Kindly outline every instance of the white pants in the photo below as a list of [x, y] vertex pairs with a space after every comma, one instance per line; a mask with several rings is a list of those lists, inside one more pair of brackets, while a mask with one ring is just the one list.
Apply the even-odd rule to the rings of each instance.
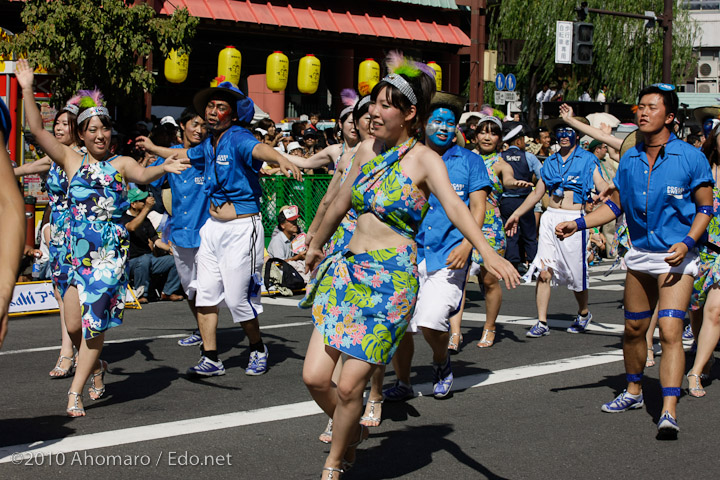
[[260, 278], [263, 265], [264, 230], [259, 215], [227, 221], [222, 221], [210, 217], [200, 231], [201, 243], [197, 255], [197, 282], [196, 307], [218, 306], [223, 300], [231, 312], [234, 323], [242, 322], [254, 319], [263, 311], [260, 299], [260, 290], [254, 288], [253, 274]]
[[676, 266], [669, 265], [664, 259], [671, 254], [668, 252], [653, 252], [631, 247], [624, 257], [627, 268], [634, 271], [651, 275], [656, 278], [661, 274], [670, 273], [679, 273], [696, 277], [699, 271], [699, 260], [696, 250], [689, 251], [680, 265]]
[[196, 256], [199, 248], [185, 248], [172, 244], [173, 255], [177, 271], [184, 291], [189, 299], [193, 299], [196, 295], [197, 283], [197, 263]]
[[425, 259], [418, 265], [419, 285], [418, 297], [413, 316], [408, 326], [408, 330], [413, 333], [417, 332], [419, 327], [423, 327], [443, 332], [449, 331], [449, 318], [459, 310], [463, 295], [467, 273], [467, 268], [453, 270], [448, 268], [444, 268], [431, 272], [427, 272], [427, 265]]
[[581, 216], [581, 210], [566, 210], [548, 207], [545, 213], [541, 216], [539, 233], [537, 254], [523, 280], [532, 282], [542, 270], [552, 269], [551, 286], [567, 285], [568, 289], [578, 292], [586, 290], [588, 283], [588, 275], [586, 251], [587, 239], [587, 234], [585, 230], [579, 231], [570, 237], [560, 240], [555, 234], [555, 226], [566, 221], [573, 221]]

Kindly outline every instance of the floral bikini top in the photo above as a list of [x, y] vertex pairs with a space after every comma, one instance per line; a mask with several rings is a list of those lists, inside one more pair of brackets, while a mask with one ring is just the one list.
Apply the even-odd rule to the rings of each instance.
[[480, 155], [484, 162], [486, 167], [491, 184], [491, 191], [487, 199], [488, 203], [494, 207], [499, 207], [499, 200], [503, 191], [503, 186], [498, 177], [494, 169], [495, 164], [499, 161], [501, 157], [498, 153], [487, 154], [480, 154]]
[[429, 206], [422, 191], [403, 172], [399, 162], [409, 150], [416, 144], [417, 140], [412, 138], [406, 142], [382, 153], [362, 166], [361, 172], [352, 188], [352, 205], [359, 216], [366, 212], [370, 212], [396, 232], [407, 238], [414, 238]]

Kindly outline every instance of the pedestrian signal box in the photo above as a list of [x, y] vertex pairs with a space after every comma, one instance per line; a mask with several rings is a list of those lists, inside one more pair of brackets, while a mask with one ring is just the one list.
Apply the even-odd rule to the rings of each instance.
[[592, 64], [593, 34], [594, 36], [594, 25], [589, 23], [581, 22], [573, 22], [573, 48], [572, 55], [573, 63], [578, 64]]

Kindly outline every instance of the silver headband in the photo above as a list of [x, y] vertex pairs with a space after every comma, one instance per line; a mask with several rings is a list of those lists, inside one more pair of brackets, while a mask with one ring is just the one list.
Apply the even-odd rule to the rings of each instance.
[[354, 106], [348, 106], [342, 110], [339, 116], [339, 118], [341, 118], [347, 114], [348, 114], [353, 112]]
[[391, 73], [383, 78], [383, 81], [387, 82], [395, 87], [410, 101], [412, 105], [416, 105], [418, 101], [416, 96], [410, 84], [401, 76], [397, 74]]
[[107, 108], [101, 106], [97, 106], [88, 108], [81, 113], [77, 119], [77, 123], [80, 124], [85, 120], [93, 116], [111, 116]]
[[366, 95], [357, 102], [356, 108], [359, 109], [363, 107], [363, 106], [371, 101], [371, 97], [370, 95]]
[[486, 122], [490, 122], [496, 124], [501, 130], [502, 128], [502, 122], [497, 117], [491, 116], [481, 116], [479, 122], [478, 121], [478, 126], [483, 123]]
[[62, 111], [66, 111], [75, 115], [77, 115], [79, 111], [79, 107], [77, 105], [71, 104], [67, 104], [63, 107]]

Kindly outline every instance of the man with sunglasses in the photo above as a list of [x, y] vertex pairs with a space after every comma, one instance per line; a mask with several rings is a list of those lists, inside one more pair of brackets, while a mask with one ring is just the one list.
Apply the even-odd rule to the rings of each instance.
[[638, 97], [637, 121], [642, 142], [629, 141], [614, 180], [615, 190], [605, 204], [584, 218], [558, 225], [555, 231], [559, 237], [567, 239], [577, 231], [603, 224], [625, 212], [632, 247], [625, 256], [627, 268], [624, 297], [625, 323], [623, 349], [627, 388], [614, 399], [600, 407], [604, 412], [616, 413], [643, 407], [642, 379], [646, 356], [646, 334], [653, 311], [657, 305], [663, 359], [660, 370], [660, 382], [662, 386], [662, 414], [657, 425], [658, 438], [676, 439], [679, 429], [676, 419], [676, 408], [681, 389], [685, 358], [682, 343], [683, 321], [698, 270], [696, 242], [701, 240], [713, 215], [712, 200], [713, 178], [708, 161], [700, 151], [677, 138], [672, 132], [679, 101], [673, 85], [655, 84], [642, 90]]
[[507, 220], [506, 229], [513, 234], [522, 216], [531, 210], [548, 190], [550, 198], [548, 209], [541, 217], [537, 253], [525, 277], [526, 282], [537, 277], [536, 300], [539, 321], [525, 334], [529, 337], [536, 338], [549, 335], [550, 331], [547, 322], [547, 313], [552, 287], [562, 285], [573, 291], [578, 305], [577, 318], [567, 330], [568, 333], [582, 333], [587, 329], [592, 317], [588, 310], [588, 277], [586, 251], [587, 240], [585, 234], [562, 241], [555, 236], [555, 225], [583, 217], [585, 204], [592, 201], [590, 195], [594, 187], [602, 191], [607, 185], [600, 172], [597, 159], [593, 154], [577, 146], [578, 135], [564, 120], [560, 120], [553, 129], [561, 150], [546, 159], [541, 171], [541, 176], [535, 189]]

